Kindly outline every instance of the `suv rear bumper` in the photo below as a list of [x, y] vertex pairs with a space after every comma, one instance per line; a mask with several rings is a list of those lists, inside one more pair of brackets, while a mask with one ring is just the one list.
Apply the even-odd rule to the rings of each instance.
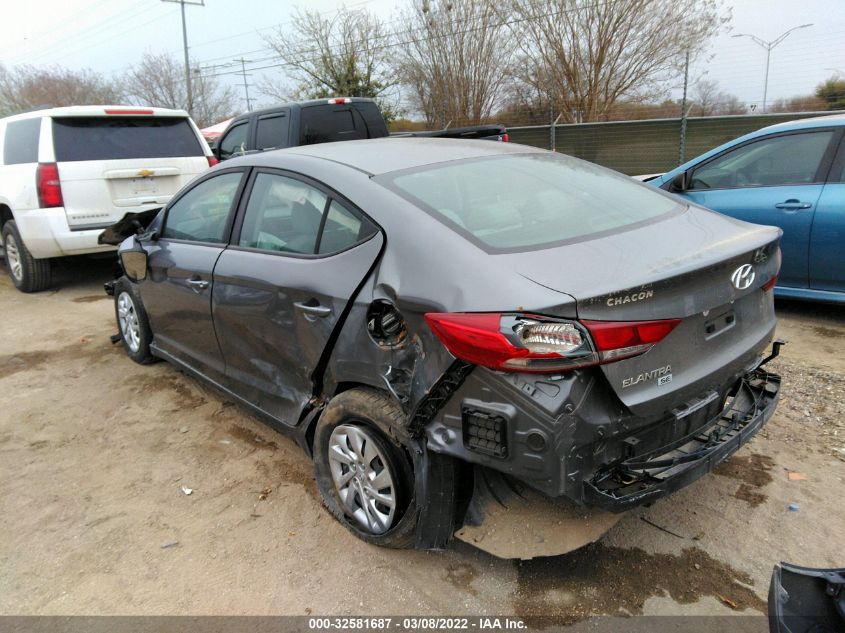
[[81, 254], [114, 251], [114, 246], [98, 244], [97, 239], [104, 228], [75, 229], [69, 227], [63, 206], [43, 209], [34, 209], [15, 212], [15, 219], [17, 226], [25, 245], [35, 258], [39, 259]]
[[695, 481], [726, 459], [752, 438], [774, 413], [779, 398], [780, 376], [767, 372], [761, 366], [743, 376], [732, 402], [703, 429], [693, 436], [643, 455], [629, 458], [600, 470], [589, 480], [584, 482], [584, 501], [587, 505], [614, 512], [621, 512], [664, 496]]

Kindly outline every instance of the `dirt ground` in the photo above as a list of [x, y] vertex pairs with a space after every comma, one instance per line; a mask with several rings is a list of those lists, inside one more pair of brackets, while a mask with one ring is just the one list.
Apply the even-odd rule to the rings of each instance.
[[[843, 566], [841, 544], [845, 515], [842, 493], [845, 474], [845, 308], [781, 302], [779, 335], [789, 341], [777, 366], [784, 378], [782, 405], [770, 423], [751, 443], [711, 474], [673, 496], [628, 513], [599, 543], [566, 556], [518, 562], [497, 559], [459, 542], [444, 552], [388, 551], [360, 543], [321, 509], [308, 460], [292, 442], [164, 362], [141, 368], [108, 341], [115, 328], [112, 301], [101, 291], [112, 264], [83, 260], [61, 266], [55, 290], [31, 296], [16, 292], [0, 267], [0, 614], [463, 614], [556, 615], [572, 621], [590, 614], [664, 614], [760, 613], [763, 609], [773, 562], [783, 560], [810, 566]], [[805, 479], [789, 480], [789, 472], [801, 473]]]

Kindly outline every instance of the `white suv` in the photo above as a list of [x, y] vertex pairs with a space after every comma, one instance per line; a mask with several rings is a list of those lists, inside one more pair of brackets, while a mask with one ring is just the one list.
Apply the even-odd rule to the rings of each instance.
[[7, 269], [16, 287], [23, 292], [39, 291], [49, 286], [51, 279], [50, 258], [114, 250], [113, 246], [98, 245], [97, 238], [104, 228], [118, 221], [127, 214], [162, 207], [184, 184], [216, 162], [206, 142], [186, 112], [156, 108], [136, 108], [121, 106], [74, 106], [34, 111], [0, 119], [0, 222]]

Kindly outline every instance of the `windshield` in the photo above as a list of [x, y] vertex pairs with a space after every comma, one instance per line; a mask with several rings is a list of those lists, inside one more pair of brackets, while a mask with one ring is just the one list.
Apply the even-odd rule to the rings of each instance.
[[552, 154], [529, 153], [458, 161], [385, 175], [378, 180], [472, 241], [491, 251], [533, 250], [629, 228], [651, 221], [665, 214], [683, 209], [680, 203], [667, 196], [616, 172], [570, 157]]
[[204, 156], [204, 151], [187, 118], [181, 117], [66, 117], [53, 119], [53, 137], [56, 161], [73, 161]]

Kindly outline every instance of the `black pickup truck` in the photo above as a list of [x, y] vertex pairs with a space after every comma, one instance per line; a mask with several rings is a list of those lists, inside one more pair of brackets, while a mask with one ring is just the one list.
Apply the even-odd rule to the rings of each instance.
[[[251, 152], [328, 142], [385, 137], [390, 135], [379, 107], [372, 99], [349, 97], [323, 99], [283, 104], [259, 111], [245, 113], [234, 118], [215, 145], [214, 152], [219, 160]], [[416, 136], [450, 138], [465, 138], [504, 141], [508, 140], [506, 128], [502, 125], [492, 124], [433, 131], [399, 133], [395, 136]]]

